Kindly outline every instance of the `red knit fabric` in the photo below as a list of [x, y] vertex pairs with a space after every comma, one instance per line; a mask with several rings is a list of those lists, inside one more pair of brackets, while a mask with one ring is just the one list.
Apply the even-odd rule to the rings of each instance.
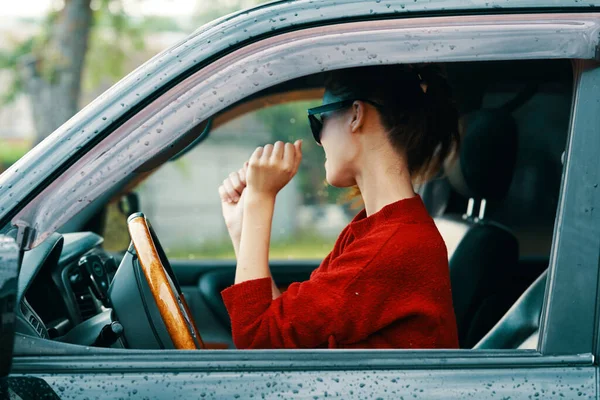
[[419, 195], [387, 205], [369, 218], [363, 209], [341, 233], [332, 251], [311, 275], [308, 281], [292, 284], [279, 298], [272, 300], [270, 278], [251, 280], [234, 285], [221, 292], [231, 319], [234, 344], [240, 349], [271, 348], [458, 348], [457, 330], [452, 302], [446, 247]]

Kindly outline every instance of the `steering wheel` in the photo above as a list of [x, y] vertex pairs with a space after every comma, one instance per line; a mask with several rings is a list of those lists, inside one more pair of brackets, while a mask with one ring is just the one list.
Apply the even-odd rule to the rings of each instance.
[[154, 231], [143, 213], [134, 213], [127, 220], [128, 229], [140, 266], [158, 308], [159, 312], [176, 349], [204, 349], [205, 347], [201, 337], [197, 329], [191, 313], [177, 280]]

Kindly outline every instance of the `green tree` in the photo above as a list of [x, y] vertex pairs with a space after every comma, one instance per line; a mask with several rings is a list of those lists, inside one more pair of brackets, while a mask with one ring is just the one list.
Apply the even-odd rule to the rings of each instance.
[[40, 141], [77, 112], [81, 106], [82, 84], [86, 75], [92, 82], [102, 76], [112, 77], [116, 80], [124, 74], [124, 63], [130, 50], [143, 48], [142, 25], [133, 22], [126, 14], [119, 0], [66, 0], [62, 9], [50, 12], [45, 19], [40, 33], [17, 45], [12, 51], [0, 53], [0, 68], [12, 71], [11, 86], [3, 94], [3, 103], [13, 101], [16, 96], [22, 93], [26, 95], [31, 107], [35, 129], [35, 137], [34, 144]]

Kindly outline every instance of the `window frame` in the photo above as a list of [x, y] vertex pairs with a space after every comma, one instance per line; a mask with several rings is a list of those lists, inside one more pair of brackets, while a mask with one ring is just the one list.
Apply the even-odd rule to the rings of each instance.
[[[598, 308], [599, 300], [598, 287], [600, 260], [600, 213], [593, 214], [593, 209], [600, 209], [600, 200], [598, 185], [600, 178], [600, 168], [592, 168], [598, 165], [597, 151], [600, 147], [600, 101], [598, 93], [593, 90], [600, 86], [600, 63], [593, 60], [576, 60], [574, 64], [574, 88], [570, 129], [565, 157], [559, 202], [555, 223], [546, 292], [539, 329], [544, 332], [538, 344], [539, 351], [544, 354], [563, 354], [592, 353], [598, 356]], [[571, 266], [575, 266], [579, 270], [573, 271]]]
[[[592, 39], [588, 33], [598, 30], [599, 14], [532, 14], [528, 15], [495, 15], [471, 17], [440, 17], [358, 22], [306, 29], [279, 35], [244, 47], [210, 64], [174, 87], [123, 124], [75, 163], [45, 189], [12, 220], [17, 225], [37, 226], [40, 231], [32, 233], [30, 245], [39, 243], [47, 232], [83, 209], [84, 205], [55, 209], [59, 198], [62, 205], [69, 202], [71, 188], [86, 188], [89, 182], [99, 182], [99, 189], [90, 196], [90, 203], [110, 186], [107, 182], [121, 173], [128, 174], [138, 165], [169, 145], [196, 123], [234, 103], [242, 96], [247, 96], [280, 81], [265, 78], [254, 88], [230, 88], [231, 97], [226, 101], [213, 100], [203, 117], [184, 118], [185, 124], [177, 126], [172, 114], [186, 115], [185, 103], [194, 95], [199, 103], [209, 98], [208, 88], [222, 79], [226, 84], [234, 72], [258, 63], [269, 62], [264, 53], [278, 46], [289, 51], [302, 46], [313, 46], [354, 34], [355, 45], [372, 34], [382, 36], [404, 35], [405, 43], [416, 44], [421, 51], [387, 58], [386, 62], [505, 60], [540, 58], [594, 58], [598, 35]], [[180, 365], [182, 361], [226, 365], [233, 363], [241, 370], [267, 364], [278, 369], [297, 361], [300, 354], [306, 353], [307, 360], [304, 369], [314, 365], [343, 365], [344, 358], [385, 368], [444, 367], [450, 365], [475, 367], [524, 365], [590, 365], [593, 359], [596, 314], [598, 275], [597, 241], [586, 242], [586, 251], [578, 259], [584, 260], [586, 272], [594, 273], [592, 279], [584, 279], [587, 291], [572, 302], [571, 296], [579, 290], [569, 279], [557, 279], [572, 274], [568, 267], [580, 244], [569, 240], [566, 234], [586, 220], [580, 210], [572, 210], [568, 206], [576, 204], [578, 193], [588, 182], [574, 173], [582, 162], [594, 159], [589, 144], [594, 143], [593, 132], [598, 133], [598, 127], [590, 125], [600, 113], [597, 109], [594, 119], [580, 117], [577, 106], [591, 95], [587, 84], [597, 82], [597, 64], [594, 69], [581, 70], [577, 75], [573, 107], [575, 117], [572, 122], [555, 232], [539, 345], [537, 351], [516, 350], [506, 351], [458, 350], [421, 351], [391, 350], [383, 353], [370, 351], [257, 351], [241, 353], [237, 350], [188, 354], [184, 352], [116, 351], [106, 356], [93, 352], [95, 364], [101, 362], [98, 357], [114, 361], [126, 354], [131, 362], [155, 359], [159, 353], [162, 361], [154, 361], [157, 369], [163, 367], [165, 362]], [[168, 137], [156, 138], [160, 144], [151, 150], [135, 145], [135, 141], [167, 119], [167, 126], [175, 128]], [[284, 57], [289, 69], [277, 77], [282, 82], [309, 72], [318, 72], [324, 61], [317, 59], [305, 63], [301, 72], [290, 54]], [[429, 48], [432, 39], [453, 32], [455, 43], [474, 43], [459, 55], [448, 48], [442, 51]], [[93, 171], [117, 165], [131, 153], [141, 159], [126, 164], [116, 173], [105, 175], [101, 181], [88, 175]], [[376, 58], [369, 57], [368, 48], [363, 56], [326, 65], [325, 69], [354, 65], [377, 64]], [[62, 356], [55, 364], [49, 356], [43, 365], [64, 370], [71, 368]], [[15, 368], [33, 367], [27, 359], [16, 357]], [[74, 356], [73, 365], [89, 364], [92, 360]], [[585, 328], [581, 334], [574, 335], [571, 329], [574, 323]], [[588, 197], [590, 203], [598, 208], [598, 199]], [[571, 160], [575, 151], [581, 161]], [[500, 33], [511, 37], [499, 41]], [[589, 62], [575, 61], [578, 66]], [[590, 177], [599, 178], [598, 172]], [[558, 39], [563, 46], [556, 45]]]

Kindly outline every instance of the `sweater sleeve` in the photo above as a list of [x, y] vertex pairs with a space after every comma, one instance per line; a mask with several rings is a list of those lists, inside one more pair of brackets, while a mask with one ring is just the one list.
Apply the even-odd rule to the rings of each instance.
[[[378, 247], [362, 246], [354, 246], [333, 260], [328, 271], [313, 274], [310, 280], [300, 283], [293, 283], [278, 299], [272, 300], [270, 288], [270, 278], [257, 279], [240, 283], [223, 290], [222, 295], [231, 319], [233, 339], [236, 347], [241, 349], [262, 348], [314, 348], [326, 345], [332, 338], [336, 342], [345, 342], [352, 338], [363, 337], [365, 332], [372, 332], [372, 328], [369, 312], [354, 319], [352, 309], [378, 308], [383, 300], [379, 295], [369, 296], [368, 291], [353, 284], [358, 274], [374, 260], [378, 260], [377, 256], [386, 240], [372, 242]], [[352, 293], [347, 292], [350, 284], [352, 288]], [[350, 318], [353, 323], [347, 323]]]

